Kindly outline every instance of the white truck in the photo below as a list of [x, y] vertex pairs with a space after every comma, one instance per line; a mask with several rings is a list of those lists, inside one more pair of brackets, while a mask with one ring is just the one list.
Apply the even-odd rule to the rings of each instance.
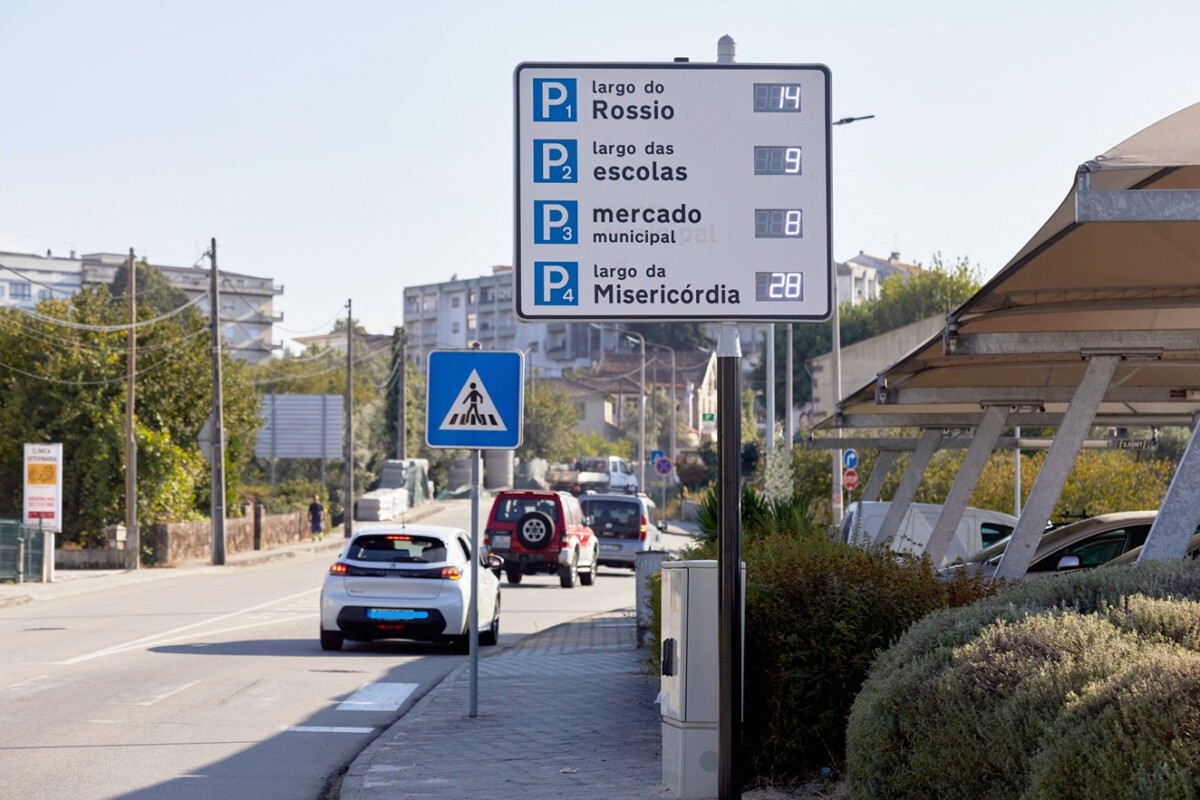
[[638, 490], [638, 478], [630, 465], [622, 457], [610, 456], [582, 456], [573, 464], [552, 466], [547, 473], [547, 482], [550, 488], [556, 490], [569, 491], [576, 495], [589, 491], [604, 493], [621, 493], [636, 494]]
[[[935, 567], [963, 560], [1012, 533], [1019, 519], [1014, 515], [968, 506], [959, 522], [943, 562]], [[891, 549], [898, 552], [920, 553], [924, 551], [943, 508], [940, 504], [912, 503], [889, 543]], [[875, 540], [891, 505], [888, 501], [851, 502], [847, 507], [841, 527], [841, 537], [848, 543], [869, 548]]]

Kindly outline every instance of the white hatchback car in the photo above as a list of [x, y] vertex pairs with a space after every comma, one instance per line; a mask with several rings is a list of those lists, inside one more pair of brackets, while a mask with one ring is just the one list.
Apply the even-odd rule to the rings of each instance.
[[394, 524], [363, 525], [356, 531], [325, 578], [321, 593], [320, 643], [323, 650], [341, 650], [344, 641], [369, 641], [381, 639], [404, 639], [451, 643], [457, 653], [469, 653], [470, 641], [468, 615], [471, 587], [471, 570], [478, 570], [479, 599], [478, 610], [480, 645], [496, 645], [500, 626], [500, 583], [493, 570], [502, 565], [499, 558], [483, 555], [478, 563], [470, 557], [471, 547], [467, 532], [453, 527]]

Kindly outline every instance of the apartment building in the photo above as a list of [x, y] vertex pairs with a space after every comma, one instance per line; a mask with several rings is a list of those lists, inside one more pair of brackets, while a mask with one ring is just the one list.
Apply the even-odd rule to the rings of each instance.
[[[31, 310], [42, 300], [54, 297], [62, 298], [78, 293], [82, 288], [112, 284], [118, 271], [127, 262], [127, 255], [111, 253], [95, 253], [78, 256], [72, 251], [67, 257], [55, 256], [48, 250], [46, 255], [0, 252], [0, 306], [15, 306]], [[283, 286], [275, 286], [273, 279], [220, 271], [220, 316], [223, 341], [231, 356], [255, 364], [265, 361], [279, 345], [273, 340], [273, 323], [282, 321], [283, 315], [273, 310], [274, 298], [284, 292]], [[183, 291], [189, 299], [202, 298], [196, 307], [206, 314], [210, 313], [211, 270], [198, 267], [182, 267], [151, 263], [174, 287]]]

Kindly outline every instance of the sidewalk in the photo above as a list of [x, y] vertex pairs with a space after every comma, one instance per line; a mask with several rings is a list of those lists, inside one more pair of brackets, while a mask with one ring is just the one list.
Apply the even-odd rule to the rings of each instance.
[[[346, 544], [341, 528], [326, 533], [323, 540], [296, 542], [269, 549], [227, 553], [224, 566], [214, 566], [206, 561], [190, 561], [167, 567], [143, 567], [137, 570], [78, 570], [56, 569], [53, 582], [0, 583], [0, 608], [12, 607], [39, 600], [66, 597], [113, 587], [165, 579], [206, 570], [253, 566], [277, 560], [302, 556], [328, 554], [332, 557]], [[445, 508], [444, 502], [434, 502], [410, 509], [402, 519], [407, 522], [416, 522]], [[358, 521], [357, 525], [372, 524]]]
[[645, 670], [645, 652], [635, 648], [635, 622], [633, 608], [572, 621], [526, 638], [495, 655], [479, 660], [478, 717], [469, 718], [469, 664], [456, 669], [374, 742], [352, 764], [341, 785], [340, 800], [397, 800], [401, 798], [487, 798], [491, 800], [534, 800], [541, 798], [636, 800], [673, 797], [661, 781], [660, 714], [655, 702], [660, 681]]

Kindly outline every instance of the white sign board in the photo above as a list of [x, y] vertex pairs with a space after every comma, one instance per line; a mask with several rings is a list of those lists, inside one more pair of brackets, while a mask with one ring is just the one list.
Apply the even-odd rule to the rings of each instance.
[[62, 444], [33, 444], [27, 443], [24, 447], [24, 487], [23, 520], [26, 525], [39, 526], [45, 531], [62, 532]]
[[817, 321], [831, 314], [832, 268], [830, 202], [830, 72], [822, 65], [627, 64], [525, 63], [516, 67], [515, 239], [515, 312], [521, 319], [636, 319]]

